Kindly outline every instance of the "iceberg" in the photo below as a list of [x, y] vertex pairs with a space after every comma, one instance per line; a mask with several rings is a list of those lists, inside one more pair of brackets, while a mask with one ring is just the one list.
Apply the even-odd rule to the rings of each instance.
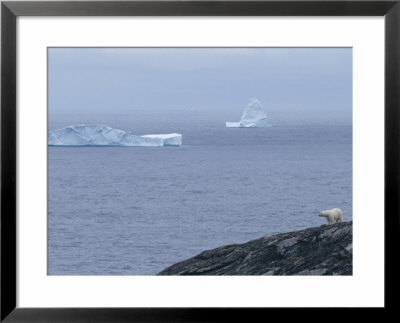
[[51, 146], [132, 146], [151, 146], [155, 147], [164, 146], [180, 146], [182, 143], [182, 135], [177, 133], [166, 134], [144, 135], [140, 136], [104, 125], [83, 125], [75, 125], [51, 131], [48, 134], [48, 145]]
[[239, 122], [226, 122], [226, 127], [244, 128], [255, 127], [263, 128], [272, 126], [267, 120], [267, 116], [259, 100], [255, 98], [252, 98], [246, 108]]
[[163, 145], [166, 146], [178, 146], [182, 144], [182, 134], [172, 133], [170, 134], [156, 134], [144, 135], [140, 137], [147, 138], [162, 139], [163, 141]]

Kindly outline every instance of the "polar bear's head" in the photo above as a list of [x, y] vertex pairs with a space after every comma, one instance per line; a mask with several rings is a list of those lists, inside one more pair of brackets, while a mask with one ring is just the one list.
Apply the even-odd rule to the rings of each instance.
[[327, 211], [322, 211], [317, 215], [320, 217], [326, 217], [327, 215]]

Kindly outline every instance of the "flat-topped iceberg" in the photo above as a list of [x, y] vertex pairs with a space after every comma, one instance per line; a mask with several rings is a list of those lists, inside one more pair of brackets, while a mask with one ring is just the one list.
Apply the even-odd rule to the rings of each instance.
[[154, 134], [144, 135], [140, 137], [147, 138], [162, 139], [163, 141], [163, 145], [166, 146], [178, 146], [182, 144], [182, 136], [181, 134], [173, 133], [171, 134]]
[[48, 145], [51, 146], [178, 146], [182, 144], [182, 135], [177, 133], [166, 134], [146, 135], [141, 136], [132, 134], [118, 129], [114, 129], [105, 125], [86, 125], [75, 125], [51, 131], [48, 134]]
[[252, 127], [258, 127], [263, 128], [272, 126], [268, 121], [267, 116], [259, 100], [255, 98], [252, 98], [246, 108], [239, 122], [226, 122], [226, 127], [241, 127], [245, 128]]

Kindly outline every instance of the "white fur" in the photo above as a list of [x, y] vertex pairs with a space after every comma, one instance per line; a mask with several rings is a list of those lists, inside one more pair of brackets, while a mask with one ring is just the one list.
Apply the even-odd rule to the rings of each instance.
[[328, 225], [329, 224], [333, 224], [339, 222], [343, 222], [343, 215], [342, 211], [338, 208], [336, 208], [329, 210], [321, 211], [318, 216], [322, 217], [326, 217]]

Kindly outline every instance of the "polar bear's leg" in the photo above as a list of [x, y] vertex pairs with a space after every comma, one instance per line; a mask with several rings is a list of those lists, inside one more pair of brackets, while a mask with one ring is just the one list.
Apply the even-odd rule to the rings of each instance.
[[339, 222], [343, 222], [343, 215], [341, 210], [339, 208], [338, 221]]

